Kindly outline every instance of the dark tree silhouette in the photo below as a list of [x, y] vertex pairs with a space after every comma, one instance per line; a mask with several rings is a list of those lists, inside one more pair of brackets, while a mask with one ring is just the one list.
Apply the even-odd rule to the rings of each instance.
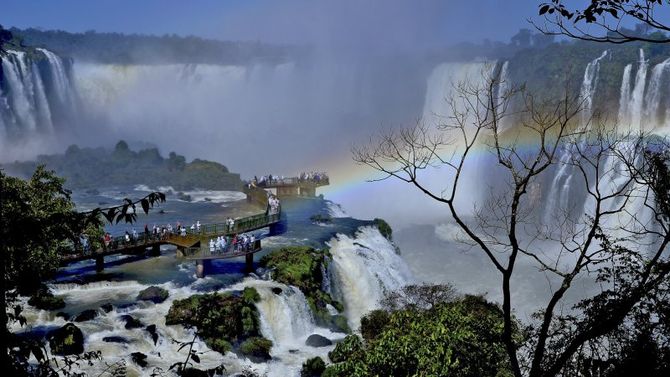
[[544, 17], [544, 22], [530, 21], [542, 33], [550, 35], [563, 35], [571, 38], [590, 41], [614, 43], [618, 44], [636, 41], [641, 41], [655, 43], [670, 43], [670, 36], [665, 33], [670, 32], [670, 20], [664, 19], [670, 11], [668, 1], [664, 0], [588, 0], [585, 5], [576, 8], [570, 5], [566, 5], [567, 1], [563, 0], [554, 0], [539, 4], [539, 15]]

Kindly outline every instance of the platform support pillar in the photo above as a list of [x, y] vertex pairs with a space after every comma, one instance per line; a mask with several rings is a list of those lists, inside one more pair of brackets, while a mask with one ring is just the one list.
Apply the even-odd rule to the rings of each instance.
[[176, 256], [178, 258], [182, 258], [184, 257], [184, 253], [185, 249], [184, 247], [179, 246], [177, 247]]
[[205, 276], [205, 265], [204, 260], [196, 260], [196, 274], [197, 278], [204, 278]]
[[150, 256], [151, 256], [155, 257], [160, 256], [160, 245], [156, 244], [151, 247]]
[[100, 256], [96, 256], [95, 260], [96, 268], [96, 272], [102, 272], [104, 269], [104, 256], [102, 255], [98, 255]]
[[253, 272], [253, 253], [249, 253], [245, 255], [245, 271], [246, 273], [250, 273]]

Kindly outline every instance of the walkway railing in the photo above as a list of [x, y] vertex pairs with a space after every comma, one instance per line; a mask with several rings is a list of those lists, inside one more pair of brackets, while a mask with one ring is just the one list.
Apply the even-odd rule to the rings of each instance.
[[270, 187], [293, 186], [299, 185], [302, 186], [312, 186], [316, 187], [320, 186], [329, 185], [329, 178], [315, 179], [302, 179], [298, 177], [292, 177], [288, 178], [267, 180], [260, 182], [256, 182], [256, 187]]

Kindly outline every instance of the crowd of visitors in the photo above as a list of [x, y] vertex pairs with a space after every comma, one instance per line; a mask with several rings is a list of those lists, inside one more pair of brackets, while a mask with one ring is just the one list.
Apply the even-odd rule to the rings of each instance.
[[279, 199], [274, 195], [270, 194], [268, 197], [268, 206], [266, 212], [266, 214], [271, 215], [277, 214], [281, 212], [281, 207]]
[[253, 250], [256, 239], [255, 235], [253, 233], [248, 235], [247, 234], [228, 236], [221, 236], [210, 239], [209, 246], [210, 254], [218, 254], [244, 252]]
[[287, 178], [283, 176], [271, 175], [273, 174], [265, 175], [260, 177], [254, 176], [253, 180], [247, 183], [247, 188], [258, 187], [265, 187], [275, 185], [288, 184], [286, 185], [294, 184], [298, 182], [304, 182], [323, 183], [328, 182], [329, 178], [325, 172], [303, 172], [296, 178]]

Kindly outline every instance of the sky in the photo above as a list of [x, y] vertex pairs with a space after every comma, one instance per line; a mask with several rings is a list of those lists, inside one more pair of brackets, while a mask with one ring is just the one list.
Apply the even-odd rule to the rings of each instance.
[[92, 30], [108, 32], [193, 35], [215, 39], [254, 40], [281, 43], [379, 44], [385, 41], [393, 41], [395, 47], [400, 42], [410, 45], [438, 45], [455, 41], [474, 41], [486, 38], [494, 40], [507, 40], [521, 27], [528, 27], [527, 19], [536, 15], [538, 2], [521, 0], [508, 1], [496, 0], [475, 0], [465, 1], [445, 0], [411, 1], [355, 0], [325, 1], [291, 0], [287, 1], [253, 0], [201, 0], [197, 1], [155, 0], [136, 1], [130, 0], [77, 0], [59, 1], [37, 0], [3, 0], [0, 23], [6, 27], [60, 29], [73, 32]]

